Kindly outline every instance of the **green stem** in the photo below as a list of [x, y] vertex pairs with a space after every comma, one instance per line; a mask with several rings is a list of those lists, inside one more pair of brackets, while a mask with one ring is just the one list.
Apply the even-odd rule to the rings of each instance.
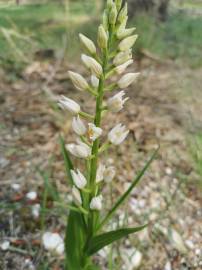
[[[104, 89], [108, 63], [109, 59], [109, 53], [111, 45], [112, 37], [112, 29], [113, 31], [112, 27], [109, 32], [109, 37], [108, 48], [103, 51], [103, 58], [102, 63], [103, 73], [99, 81], [98, 91], [98, 95], [96, 101], [96, 112], [94, 120], [94, 124], [98, 127], [100, 127], [101, 126], [102, 106], [104, 94]], [[88, 186], [92, 191], [91, 197], [90, 195], [89, 197], [89, 204], [93, 196], [95, 196], [96, 188], [95, 182], [96, 178], [97, 169], [97, 165], [99, 150], [100, 142], [99, 137], [93, 144], [92, 151], [92, 155], [93, 157], [91, 161], [90, 168], [90, 174]], [[93, 236], [97, 222], [98, 222], [99, 215], [96, 211], [91, 211], [89, 216], [88, 229], [88, 239], [89, 239]]]

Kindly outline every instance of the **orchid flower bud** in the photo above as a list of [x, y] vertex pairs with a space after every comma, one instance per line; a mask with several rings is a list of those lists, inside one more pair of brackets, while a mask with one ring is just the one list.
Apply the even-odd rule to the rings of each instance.
[[121, 144], [125, 139], [127, 136], [129, 132], [130, 131], [125, 129], [127, 128], [123, 125], [121, 124], [116, 125], [111, 131], [110, 131], [108, 135], [108, 139], [112, 144], [117, 145]]
[[127, 16], [128, 12], [128, 6], [126, 2], [123, 8], [122, 8], [119, 14], [118, 18], [118, 22], [121, 23], [123, 22], [121, 21], [124, 21]]
[[114, 69], [116, 73], [120, 75], [121, 74], [125, 71], [127, 67], [133, 63], [133, 62], [132, 58], [131, 60], [129, 60], [123, 64], [118, 66]]
[[105, 30], [106, 32], [108, 29], [108, 13], [106, 9], [105, 9], [103, 13], [103, 16], [102, 23]]
[[77, 117], [73, 117], [72, 123], [72, 127], [75, 133], [80, 136], [84, 135], [86, 132], [86, 128], [84, 124], [78, 115]]
[[93, 42], [94, 41], [92, 41], [84, 35], [80, 33], [79, 36], [81, 42], [88, 51], [88, 52], [92, 54], [96, 54], [96, 48]]
[[79, 206], [82, 205], [82, 200], [80, 192], [74, 185], [72, 188], [72, 195], [74, 203]]
[[98, 44], [101, 49], [106, 49], [108, 45], [108, 36], [103, 26], [104, 25], [100, 25], [98, 29]]
[[96, 76], [92, 75], [91, 78], [91, 83], [94, 88], [98, 88], [99, 84], [99, 80]]
[[132, 47], [135, 43], [136, 39], [137, 41], [138, 35], [135, 35], [127, 37], [121, 41], [118, 47], [120, 51], [126, 51], [132, 48]]
[[134, 26], [133, 28], [125, 29], [120, 28], [117, 32], [117, 37], [118, 39], [122, 39], [127, 37], [131, 35], [136, 29]]
[[45, 232], [42, 237], [42, 242], [44, 246], [45, 249], [49, 251], [58, 255], [63, 255], [64, 251], [64, 242], [60, 235], [57, 233]]
[[111, 9], [113, 4], [113, 0], [107, 0], [107, 8], [110, 9]]
[[123, 109], [123, 107], [124, 103], [130, 98], [124, 98], [123, 100], [123, 98], [125, 94], [125, 93], [126, 92], [122, 91], [120, 92], [111, 98], [108, 99], [107, 103], [108, 109], [112, 112], [118, 112]]
[[64, 96], [61, 96], [61, 98], [58, 102], [58, 104], [62, 109], [66, 109], [73, 115], [77, 115], [80, 111], [80, 105], [71, 99]]
[[104, 166], [101, 162], [101, 165], [100, 163], [97, 170], [96, 179], [96, 183], [99, 183], [104, 180], [105, 164]]
[[73, 155], [79, 158], [88, 158], [91, 154], [91, 148], [86, 144], [82, 142], [77, 143], [79, 144], [68, 144], [66, 145], [66, 149]]
[[75, 170], [71, 170], [71, 174], [73, 179], [74, 184], [78, 189], [82, 189], [85, 188], [85, 187], [87, 183], [87, 181], [84, 175], [77, 169], [77, 173]]
[[120, 52], [116, 55], [113, 61], [113, 64], [116, 66], [118, 66], [124, 63], [132, 58], [132, 52], [131, 50], [127, 50], [129, 51]]
[[86, 90], [89, 86], [87, 82], [80, 74], [70, 71], [68, 73], [71, 80], [75, 87], [79, 90]]
[[122, 0], [115, 0], [115, 3], [118, 11], [119, 11], [122, 5]]
[[100, 211], [102, 208], [102, 202], [103, 198], [102, 195], [98, 195], [100, 196], [93, 197], [90, 203], [90, 209], [93, 210]]
[[84, 54], [82, 54], [81, 59], [86, 67], [92, 72], [92, 74], [99, 78], [100, 78], [103, 72], [102, 66], [93, 58], [88, 56]]
[[130, 85], [136, 80], [140, 73], [128, 73], [126, 74], [119, 80], [117, 84], [118, 84], [118, 85], [121, 89], [126, 88]]
[[113, 2], [109, 15], [109, 24], [114, 25], [115, 25], [117, 17], [118, 11], [117, 13], [117, 8], [114, 2]]
[[98, 127], [94, 126], [96, 125], [92, 123], [89, 123], [88, 126], [89, 126], [88, 133], [90, 140], [94, 141], [102, 135], [102, 129]]
[[116, 172], [115, 167], [111, 166], [110, 166], [106, 168], [105, 167], [104, 176], [104, 180], [108, 183], [109, 183], [114, 179]]

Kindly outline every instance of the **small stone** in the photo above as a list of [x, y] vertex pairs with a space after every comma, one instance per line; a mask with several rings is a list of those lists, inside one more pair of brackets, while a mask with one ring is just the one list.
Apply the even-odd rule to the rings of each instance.
[[10, 242], [8, 241], [4, 241], [4, 242], [0, 244], [0, 246], [1, 250], [6, 251], [8, 250], [10, 246]]
[[15, 191], [19, 191], [21, 187], [20, 184], [16, 183], [12, 183], [14, 184], [11, 184], [11, 188]]
[[34, 191], [32, 191], [26, 194], [26, 198], [30, 200], [36, 200], [37, 196], [37, 193]]
[[168, 167], [165, 169], [165, 171], [167, 175], [171, 175], [172, 173], [172, 169]]
[[164, 270], [172, 270], [172, 266], [170, 261], [168, 261], [165, 265]]

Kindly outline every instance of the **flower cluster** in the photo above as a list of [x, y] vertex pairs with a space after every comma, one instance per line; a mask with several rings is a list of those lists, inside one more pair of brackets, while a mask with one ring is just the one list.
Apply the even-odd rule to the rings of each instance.
[[[132, 48], [138, 37], [134, 32], [136, 28], [126, 28], [128, 17], [127, 3], [123, 7], [122, 0], [108, 0], [106, 9], [104, 12], [102, 24], [98, 27], [97, 41], [97, 45], [91, 40], [83, 34], [79, 34], [80, 41], [84, 49], [84, 53], [81, 56], [81, 60], [84, 66], [89, 72], [89, 80], [77, 73], [72, 71], [67, 72], [75, 88], [81, 91], [87, 91], [96, 97], [96, 111], [94, 116], [82, 111], [81, 107], [76, 101], [62, 95], [58, 103], [61, 108], [70, 112], [72, 116], [72, 129], [78, 137], [76, 143], [66, 144], [67, 151], [77, 158], [86, 159], [87, 167], [84, 174], [77, 168], [71, 169], [71, 174], [73, 182], [72, 193], [75, 205], [79, 208], [88, 211], [101, 211], [103, 197], [101, 193], [102, 182], [109, 183], [115, 178], [115, 168], [111, 166], [107, 166], [100, 162], [100, 154], [113, 145], [117, 146], [125, 140], [129, 131], [123, 124], [119, 123], [112, 128], [108, 133], [106, 141], [102, 144], [101, 143], [106, 132], [101, 127], [101, 121], [103, 117], [103, 111], [109, 111], [113, 113], [117, 113], [121, 111], [129, 98], [125, 96], [125, 89], [131, 85], [137, 78], [140, 73], [125, 73], [127, 67], [133, 63], [132, 54]], [[111, 97], [109, 97], [104, 104], [105, 92], [111, 92], [118, 89], [122, 90]], [[113, 77], [121, 74], [121, 78], [114, 82]], [[84, 204], [84, 197], [88, 199]]]

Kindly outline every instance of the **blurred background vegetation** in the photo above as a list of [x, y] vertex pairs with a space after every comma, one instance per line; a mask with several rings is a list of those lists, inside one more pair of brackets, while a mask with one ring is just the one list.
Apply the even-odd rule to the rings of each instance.
[[[96, 29], [99, 22], [100, 14], [103, 7], [104, 1], [98, 0], [15, 0], [11, 1], [5, 0], [0, 0], [0, 64], [6, 68], [12, 70], [21, 68], [32, 60], [39, 56], [50, 57], [58, 57], [64, 51], [69, 60], [78, 55], [79, 55], [78, 37], [75, 33], [82, 31], [95, 39]], [[202, 46], [202, 15], [202, 0], [131, 0], [129, 2], [130, 23], [136, 25], [137, 31], [140, 35], [136, 48], [137, 57], [141, 57], [145, 53], [153, 54], [162, 59], [170, 59], [185, 62], [192, 67], [195, 68], [202, 66], [202, 56], [201, 52]]]

